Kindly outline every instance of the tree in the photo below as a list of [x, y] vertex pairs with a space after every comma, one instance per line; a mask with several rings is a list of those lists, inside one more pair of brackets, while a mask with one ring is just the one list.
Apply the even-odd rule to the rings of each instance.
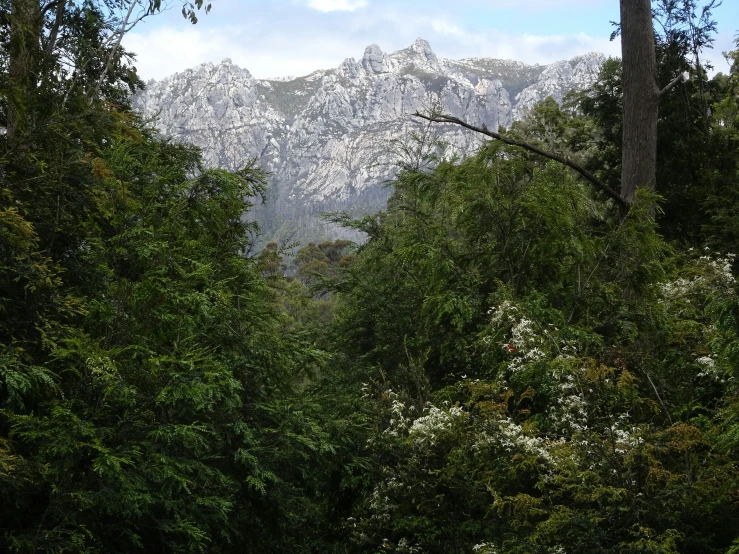
[[[128, 55], [120, 49], [123, 37], [144, 19], [162, 9], [162, 0], [92, 0], [79, 4], [65, 0], [4, 0], [0, 6], [0, 21], [3, 27], [4, 49], [3, 56], [8, 71], [4, 91], [7, 138], [13, 140], [33, 126], [41, 107], [38, 95], [55, 90], [57, 98], [44, 111], [59, 111], [67, 102], [71, 94], [80, 87], [86, 90], [89, 102], [99, 99], [100, 91], [115, 86], [119, 79], [133, 87], [140, 84], [134, 70], [120, 64]], [[202, 9], [207, 13], [212, 5], [201, 0], [183, 1], [182, 14], [193, 23], [197, 22], [196, 11]], [[48, 104], [50, 99], [47, 95], [43, 100]]]
[[[243, 217], [264, 187], [264, 175], [252, 166], [235, 173], [204, 168], [197, 149], [157, 139], [130, 110], [129, 95], [140, 83], [118, 42], [137, 20], [159, 9], [159, 2], [124, 1], [40, 2], [0, 2], [0, 88], [4, 118], [12, 130], [0, 138], [0, 382], [0, 552], [163, 552], [296, 551], [300, 517], [311, 512], [312, 497], [300, 490], [312, 485], [298, 469], [330, 449], [323, 431], [301, 409], [296, 386], [321, 358], [287, 327], [255, 260], [246, 257], [257, 229]], [[204, 5], [195, 1], [185, 11]]]
[[[705, 76], [705, 69], [695, 63], [692, 45], [682, 31], [673, 29], [674, 21], [659, 10], [655, 19], [657, 46], [658, 79], [660, 83], [670, 82], [673, 76], [687, 71], [696, 76], [667, 94], [661, 95], [659, 103], [656, 190], [661, 198], [661, 208], [657, 214], [661, 232], [669, 240], [700, 247], [724, 243], [728, 251], [736, 251], [733, 227], [732, 218], [719, 218], [720, 213], [730, 213], [736, 205], [733, 192], [736, 172], [736, 148], [730, 144], [733, 133], [733, 119], [723, 106], [732, 106], [731, 77], [719, 74], [709, 79]], [[591, 89], [581, 94], [578, 104], [583, 122], [587, 129], [585, 143], [573, 145], [575, 154], [584, 166], [613, 188], [619, 188], [622, 169], [623, 116], [622, 65], [618, 59], [609, 59], [604, 65], [597, 81]], [[703, 15], [704, 23], [697, 22], [701, 36], [715, 26], [708, 13]], [[709, 107], [707, 116], [705, 106]]]
[[623, 125], [621, 195], [628, 204], [632, 202], [639, 187], [654, 191], [656, 180], [657, 146], [657, 122], [660, 91], [657, 84], [657, 70], [651, 0], [620, 0], [623, 75], [622, 79], [623, 95]]
[[658, 88], [654, 29], [652, 21], [651, 0], [620, 0], [623, 76], [622, 80], [623, 98], [623, 131], [620, 193], [615, 190], [581, 165], [571, 159], [525, 141], [517, 140], [486, 128], [473, 126], [457, 118], [437, 113], [415, 115], [434, 122], [456, 124], [511, 145], [520, 147], [543, 157], [556, 161], [573, 169], [593, 185], [618, 203], [622, 219], [627, 214], [639, 187], [654, 192], [656, 181], [657, 147], [657, 129], [659, 102], [660, 97], [686, 78], [682, 73], [663, 88]]

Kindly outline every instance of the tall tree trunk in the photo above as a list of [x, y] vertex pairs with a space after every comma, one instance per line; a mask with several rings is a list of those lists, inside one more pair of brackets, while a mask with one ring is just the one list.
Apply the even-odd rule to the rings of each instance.
[[650, 0], [620, 0], [623, 74], [623, 132], [621, 194], [627, 204], [633, 200], [638, 187], [654, 190], [656, 181], [658, 104], [660, 93], [657, 82], [657, 68], [654, 33]]
[[12, 0], [11, 9], [9, 56], [9, 79], [10, 91], [7, 108], [7, 137], [15, 140], [28, 126], [27, 115], [29, 111], [28, 103], [32, 97], [32, 92], [36, 84], [36, 75], [40, 52], [41, 14], [38, 0]]

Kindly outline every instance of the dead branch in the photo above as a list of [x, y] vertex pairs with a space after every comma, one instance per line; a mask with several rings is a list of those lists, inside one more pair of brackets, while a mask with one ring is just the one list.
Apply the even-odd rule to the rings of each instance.
[[485, 127], [477, 127], [455, 117], [444, 115], [427, 115], [417, 112], [413, 116], [437, 123], [449, 123], [457, 125], [500, 141], [508, 145], [519, 147], [551, 160], [555, 161], [568, 167], [574, 170], [584, 178], [608, 196], [617, 202], [622, 209], [628, 209], [628, 202], [616, 191], [580, 165], [569, 159], [558, 154], [543, 150], [529, 143], [506, 137], [498, 133], [491, 131]]
[[95, 98], [99, 92], [106, 76], [112, 65], [113, 61], [125, 34], [128, 23], [134, 9], [140, 0], [133, 0], [130, 5], [125, 17], [123, 20], [115, 46], [111, 49], [104, 69], [97, 82], [94, 93], [91, 100]]
[[658, 93], [660, 97], [668, 92], [678, 84], [682, 82], [687, 82], [689, 79], [689, 75], [686, 71], [676, 77]]
[[[47, 56], [51, 56], [55, 48], [60, 28], [63, 22], [64, 12], [66, 5], [66, 0], [56, 0], [56, 6], [55, 17], [49, 34], [49, 38], [45, 50]], [[45, 10], [54, 4], [54, 2], [50, 2], [44, 9]]]

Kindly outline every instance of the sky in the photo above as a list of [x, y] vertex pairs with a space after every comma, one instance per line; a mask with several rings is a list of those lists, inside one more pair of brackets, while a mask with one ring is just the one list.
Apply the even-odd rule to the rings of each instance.
[[[610, 22], [618, 19], [618, 0], [211, 0], [212, 11], [201, 15], [196, 26], [185, 20], [181, 13], [182, 0], [167, 0], [172, 9], [146, 19], [124, 38], [124, 47], [137, 54], [136, 66], [143, 80], [158, 79], [205, 62], [217, 63], [226, 58], [260, 78], [305, 75], [315, 70], [336, 67], [347, 57], [361, 58], [366, 46], [377, 43], [387, 53], [410, 46], [418, 37], [428, 40], [436, 54], [444, 58], [489, 57], [545, 64], [593, 51], [615, 56], [620, 54], [620, 42], [608, 40], [613, 28]], [[713, 51], [706, 52], [718, 72], [729, 68], [720, 52], [732, 49], [734, 37], [739, 27], [739, 0], [726, 0], [714, 12], [719, 31]]]

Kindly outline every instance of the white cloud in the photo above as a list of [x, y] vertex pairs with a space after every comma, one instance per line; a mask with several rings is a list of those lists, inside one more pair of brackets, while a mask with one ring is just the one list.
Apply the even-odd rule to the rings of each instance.
[[309, 74], [317, 69], [336, 67], [345, 58], [360, 48], [359, 43], [348, 43], [327, 37], [305, 35], [285, 36], [279, 34], [266, 37], [257, 36], [252, 40], [245, 40], [244, 36], [254, 36], [250, 29], [235, 27], [208, 30], [196, 27], [161, 27], [144, 32], [131, 33], [124, 38], [124, 47], [137, 55], [135, 65], [142, 80], [159, 79], [206, 62], [217, 63], [228, 57], [237, 65], [248, 70], [257, 78], [264, 78], [291, 75], [297, 76]]
[[315, 70], [336, 67], [347, 57], [361, 57], [367, 45], [375, 43], [388, 53], [409, 46], [418, 36], [427, 39], [438, 56], [449, 58], [482, 57], [506, 58], [531, 63], [545, 64], [591, 51], [601, 51], [609, 55], [618, 54], [618, 42], [611, 43], [596, 30], [583, 29], [589, 34], [575, 34], [579, 29], [556, 34], [557, 21], [553, 20], [542, 26], [540, 19], [533, 18], [530, 24], [519, 24], [520, 7], [556, 4], [603, 4], [607, 0], [517, 0], [514, 20], [511, 10], [503, 10], [493, 18], [488, 8], [498, 4], [511, 5], [503, 0], [455, 0], [453, 5], [445, 0], [249, 0], [250, 10], [243, 10], [245, 0], [219, 0], [217, 7], [194, 27], [186, 24], [176, 10], [152, 19], [124, 38], [124, 45], [138, 55], [137, 67], [143, 79], [158, 79], [207, 61], [216, 63], [226, 57], [261, 78], [285, 75], [305, 75]]
[[124, 40], [124, 48], [136, 54], [137, 59], [135, 65], [140, 76], [145, 79], [154, 78], [158, 79], [208, 61], [218, 61], [227, 55], [229, 39], [221, 33], [203, 31], [195, 27], [186, 27], [175, 29], [167, 27], [161, 27], [151, 31], [132, 33], [126, 36]]
[[703, 60], [708, 61], [712, 64], [714, 68], [711, 74], [721, 72], [725, 74], [729, 73], [731, 66], [724, 56], [724, 52], [732, 51], [736, 49], [735, 40], [735, 35], [733, 31], [726, 31], [718, 34], [712, 50], [710, 49], [703, 53]]
[[371, 22], [363, 21], [361, 29], [356, 27], [333, 33], [308, 28], [302, 31], [289, 28], [281, 34], [273, 33], [260, 35], [255, 28], [235, 26], [210, 29], [204, 26], [159, 27], [125, 36], [124, 47], [137, 54], [136, 66], [142, 79], [159, 79], [206, 62], [217, 62], [230, 57], [234, 63], [249, 70], [255, 77], [262, 78], [290, 75], [305, 75], [315, 70], [336, 67], [347, 57], [360, 57], [368, 44], [377, 43], [387, 52], [407, 47], [418, 37], [426, 38], [439, 56], [454, 59], [469, 57], [490, 57], [545, 64], [593, 51], [619, 56], [619, 43], [582, 34], [567, 36], [514, 35], [492, 30], [487, 33], [472, 33], [438, 18], [405, 19], [396, 22], [386, 19]]
[[[436, 53], [441, 56], [453, 59], [472, 57], [486, 57], [517, 60], [527, 63], [547, 64], [590, 52], [601, 52], [609, 56], [620, 56], [620, 40], [610, 41], [608, 37], [596, 37], [583, 33], [567, 35], [550, 35], [526, 33], [515, 33], [493, 28], [475, 32], [461, 26], [450, 18], [437, 16], [421, 16], [409, 17], [405, 14], [389, 12], [383, 15], [383, 22], [378, 21], [372, 26], [387, 30], [391, 39], [400, 40], [401, 44], [391, 44], [391, 49], [401, 48], [411, 43], [419, 36], [427, 39]], [[377, 41], [384, 50], [387, 45]]]
[[345, 11], [351, 12], [368, 5], [367, 0], [308, 0], [308, 6], [322, 12]]

